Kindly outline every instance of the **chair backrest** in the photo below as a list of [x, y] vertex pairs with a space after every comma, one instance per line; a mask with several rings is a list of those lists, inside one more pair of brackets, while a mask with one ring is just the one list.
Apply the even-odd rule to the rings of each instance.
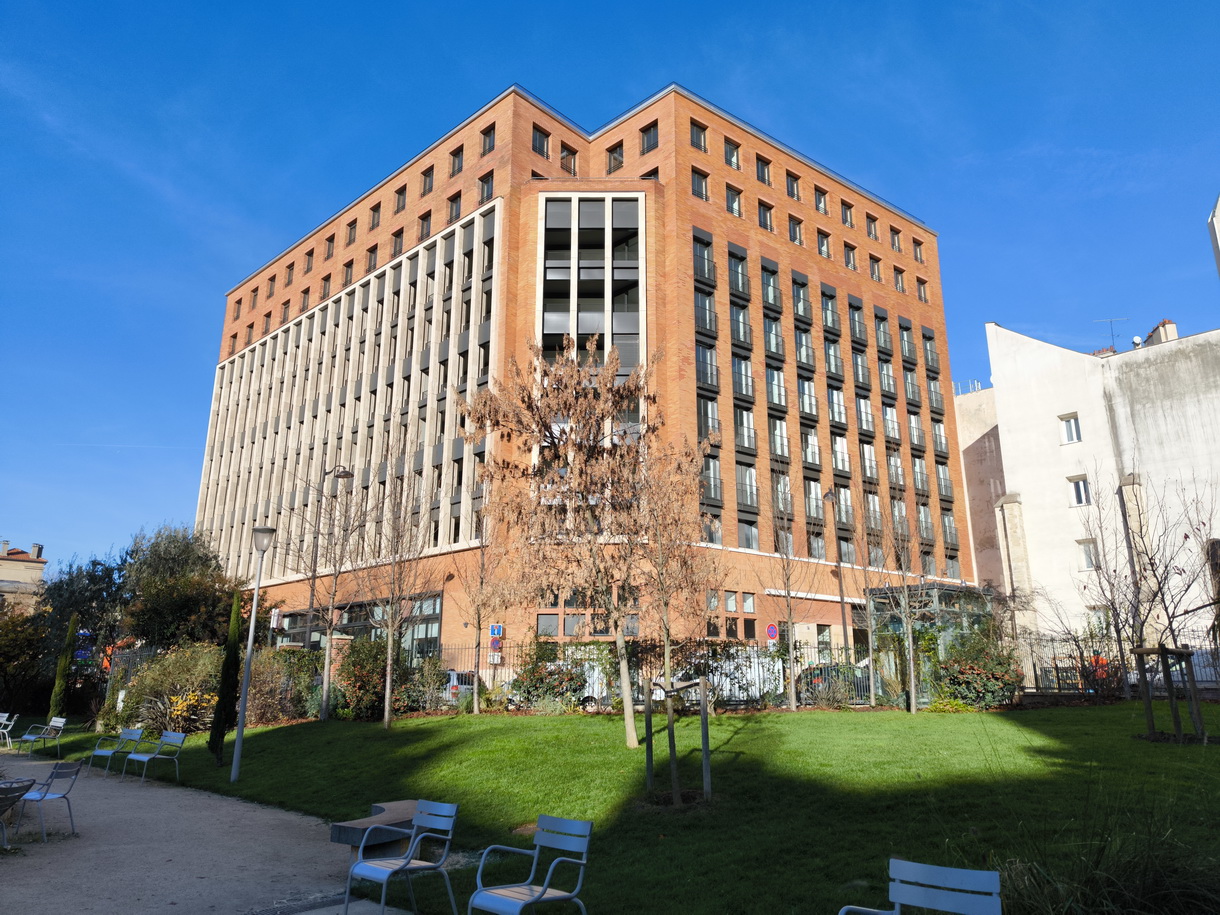
[[0, 731], [10, 731], [19, 717], [17, 714], [12, 714], [10, 718], [7, 714], [4, 721], [0, 722]]
[[[160, 740], [160, 745], [157, 750], [157, 755], [176, 755], [177, 751], [181, 749], [186, 738], [186, 734], [183, 732], [164, 731]], [[173, 754], [165, 754], [164, 750], [172, 750]]]
[[578, 857], [582, 861], [586, 860], [588, 845], [593, 826], [592, 821], [575, 820], [543, 815], [539, 815], [534, 840], [535, 847], [544, 847], [564, 852]]
[[417, 804], [417, 811], [412, 820], [414, 830], [417, 834], [424, 831], [439, 834], [446, 838], [451, 838], [458, 810], [458, 805], [430, 801], [420, 799]]
[[1000, 882], [999, 872], [953, 868], [922, 864], [894, 858], [890, 860], [890, 901], [900, 905], [915, 906], [958, 915], [1001, 915]]
[[[80, 760], [75, 762], [59, 762], [55, 764], [42, 786], [46, 791], [66, 795], [70, 790], [81, 770], [83, 764]], [[54, 782], [68, 780], [67, 786], [56, 786]]]
[[63, 730], [66, 725], [66, 717], [54, 717], [50, 719], [49, 729], [57, 734]]
[[6, 724], [8, 717], [8, 713], [0, 713], [0, 725]]
[[119, 741], [120, 746], [126, 743], [135, 743], [140, 741], [143, 736], [143, 728], [124, 728], [120, 730]]

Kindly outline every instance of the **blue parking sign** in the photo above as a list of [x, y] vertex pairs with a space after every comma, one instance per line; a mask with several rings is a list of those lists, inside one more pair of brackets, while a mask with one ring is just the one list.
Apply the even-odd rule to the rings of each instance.
[[489, 635], [494, 638], [503, 637], [503, 624], [489, 624]]

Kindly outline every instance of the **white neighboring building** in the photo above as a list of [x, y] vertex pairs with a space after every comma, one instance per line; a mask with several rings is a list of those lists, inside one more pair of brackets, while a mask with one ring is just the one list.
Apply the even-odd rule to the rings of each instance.
[[[957, 396], [960, 440], [979, 583], [990, 581], [1007, 592], [1039, 590], [1049, 599], [1042, 619], [1018, 621], [1045, 630], [1083, 625], [1091, 615], [1080, 584], [1097, 576], [1088, 571], [1098, 552], [1086, 524], [1098, 516], [1091, 503], [1107, 498], [1130, 509], [1132, 494], [1141, 491], [1146, 504], [1164, 492], [1171, 500], [1181, 492], [1214, 501], [1220, 485], [1220, 329], [1178, 339], [1174, 323], [1164, 320], [1134, 350], [1085, 354], [1042, 342], [990, 323], [986, 326], [993, 387]], [[1202, 575], [1187, 605], [1194, 606], [1210, 600], [1212, 583]]]
[[1213, 249], [1218, 271], [1220, 273], [1220, 198], [1218, 198], [1215, 206], [1209, 217], [1208, 221], [1209, 233], [1212, 241]]

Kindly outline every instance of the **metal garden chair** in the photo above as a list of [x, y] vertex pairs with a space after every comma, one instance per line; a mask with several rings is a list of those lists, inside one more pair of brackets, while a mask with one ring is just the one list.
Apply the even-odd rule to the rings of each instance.
[[[120, 779], [125, 777], [127, 765], [132, 762], [141, 763], [143, 767], [141, 783], [145, 780], [149, 763], [158, 759], [170, 760], [174, 763], [176, 780], [180, 781], [178, 758], [186, 737], [184, 732], [164, 731], [159, 740], [141, 739], [133, 749], [127, 753]], [[140, 746], [149, 747], [148, 751], [140, 751]]]
[[101, 736], [89, 757], [86, 775], [92, 770], [92, 761], [94, 757], [105, 757], [107, 761], [105, 770], [107, 775], [114, 756], [120, 754], [131, 754], [143, 738], [143, 729], [137, 728], [123, 728], [118, 737], [110, 736]]
[[72, 834], [76, 832], [70, 803], [68, 796], [83, 766], [82, 761], [74, 762], [59, 762], [55, 764], [46, 781], [31, 790], [22, 797], [17, 823], [14, 828], [15, 833], [19, 830], [26, 803], [33, 802], [37, 804], [44, 844], [47, 840], [43, 805], [45, 801], [63, 800], [67, 806]]
[[[410, 830], [384, 825], [372, 825], [366, 831], [357, 854], [357, 860], [349, 869], [343, 914], [347, 913], [353, 879], [363, 879], [382, 884], [381, 913], [385, 912], [386, 898], [390, 879], [400, 875], [406, 878], [412, 913], [418, 911], [411, 882], [412, 875], [429, 872], [438, 872], [444, 879], [454, 914], [457, 915], [456, 903], [449, 877], [443, 866], [449, 854], [458, 805], [419, 800]], [[392, 840], [396, 835], [408, 843], [404, 855], [397, 857], [365, 857], [366, 846], [381, 844]], [[438, 860], [428, 861], [419, 857], [425, 841], [440, 847]]]
[[35, 778], [13, 780], [0, 782], [0, 834], [4, 848], [8, 847], [7, 831], [3, 819], [8, 810], [17, 804], [35, 783]]
[[36, 744], [41, 743], [44, 747], [47, 741], [54, 741], [57, 748], [57, 758], [61, 755], [59, 739], [66, 724], [66, 717], [53, 717], [47, 725], [31, 725], [26, 733], [19, 737], [19, 743], [28, 743], [29, 747], [28, 755], [31, 757]]
[[7, 713], [0, 713], [0, 737], [5, 743], [7, 748], [12, 749], [11, 733], [10, 733], [14, 724], [19, 716], [15, 714], [11, 715]]
[[[585, 906], [577, 897], [583, 883], [589, 841], [593, 822], [539, 815], [532, 851], [508, 846], [492, 845], [483, 852], [477, 875], [477, 888], [468, 905], [468, 915], [476, 910], [506, 915], [514, 915], [535, 904], [572, 900], [584, 914]], [[516, 854], [532, 858], [530, 873], [524, 882], [497, 886], [484, 886], [482, 872], [492, 851]], [[572, 864], [578, 869], [575, 887], [568, 891], [551, 886], [559, 864]], [[544, 849], [560, 853], [551, 859], [542, 884], [534, 884]]]
[[893, 909], [881, 910], [848, 905], [842, 908], [838, 915], [849, 913], [866, 913], [870, 915], [902, 915], [903, 905], [959, 915], [1001, 915], [1000, 882], [999, 872], [953, 868], [929, 865], [891, 858], [889, 864], [890, 881], [889, 898], [894, 905]]

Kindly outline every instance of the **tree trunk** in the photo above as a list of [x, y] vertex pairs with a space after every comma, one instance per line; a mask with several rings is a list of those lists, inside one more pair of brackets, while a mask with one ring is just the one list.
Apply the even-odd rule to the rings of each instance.
[[481, 638], [482, 624], [481, 617], [477, 616], [475, 621], [476, 627], [475, 651], [473, 669], [474, 677], [472, 686], [473, 696], [473, 714], [477, 715], [481, 712], [480, 690], [480, 679], [479, 675], [481, 660]]
[[630, 674], [625, 637], [621, 622], [615, 625], [615, 642], [619, 657], [620, 692], [623, 708], [626, 746], [631, 749], [638, 748], [639, 744], [634, 713], [634, 701], [631, 688]]
[[915, 659], [916, 647], [913, 632], [913, 626], [908, 614], [904, 622], [908, 653], [908, 711], [913, 714], [917, 713], [916, 676], [916, 668]]
[[676, 748], [675, 717], [674, 700], [670, 691], [673, 687], [671, 636], [669, 622], [668, 607], [663, 610], [663, 682], [667, 692], [666, 701], [667, 726], [672, 802], [676, 808], [682, 805], [681, 791]]
[[326, 634], [326, 644], [324, 650], [324, 658], [319, 716], [320, 721], [328, 721], [329, 714], [332, 670], [332, 647], [334, 631], [332, 627]]
[[788, 697], [790, 710], [795, 712], [797, 708], [796, 667], [796, 652], [793, 614], [789, 612], [787, 624], [788, 674]]
[[386, 629], [386, 642], [387, 646], [385, 674], [384, 693], [383, 727], [389, 729], [392, 719], [393, 675], [396, 621], [387, 608]]

